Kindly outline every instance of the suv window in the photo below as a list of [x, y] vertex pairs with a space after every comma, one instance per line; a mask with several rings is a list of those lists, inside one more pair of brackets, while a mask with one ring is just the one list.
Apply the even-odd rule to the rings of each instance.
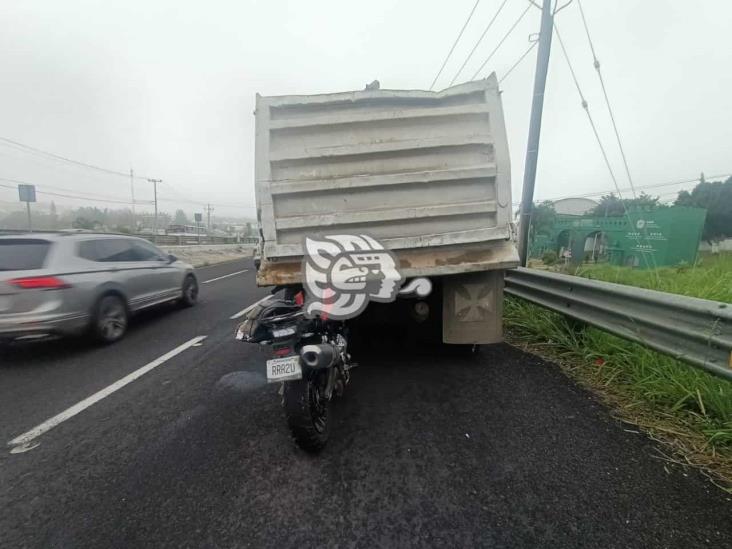
[[31, 239], [0, 239], [0, 271], [27, 270], [33, 270], [42, 268], [45, 262], [51, 243], [45, 240]]
[[85, 259], [98, 262], [124, 262], [137, 260], [132, 248], [132, 241], [121, 238], [109, 238], [105, 239], [88, 240], [80, 242], [79, 247], [79, 256]]
[[165, 255], [160, 250], [150, 243], [142, 241], [132, 241], [133, 254], [135, 255], [137, 261], [158, 261], [166, 259]]
[[79, 256], [85, 259], [98, 262], [117, 262], [140, 261], [157, 261], [165, 259], [165, 255], [153, 245], [146, 242], [123, 238], [108, 238], [106, 239], [101, 239], [82, 241], [79, 245]]

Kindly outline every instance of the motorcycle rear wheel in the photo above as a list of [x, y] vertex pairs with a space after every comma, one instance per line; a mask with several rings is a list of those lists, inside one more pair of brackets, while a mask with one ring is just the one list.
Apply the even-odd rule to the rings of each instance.
[[313, 453], [319, 452], [326, 445], [329, 435], [330, 402], [322, 396], [318, 377], [284, 382], [283, 404], [288, 425], [297, 445], [305, 451]]

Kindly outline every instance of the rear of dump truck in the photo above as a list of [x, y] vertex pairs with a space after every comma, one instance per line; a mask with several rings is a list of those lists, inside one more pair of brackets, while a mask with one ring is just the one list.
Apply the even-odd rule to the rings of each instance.
[[259, 286], [302, 284], [303, 239], [338, 234], [369, 234], [394, 253], [403, 277], [429, 277], [439, 297], [438, 308], [430, 307], [430, 315], [442, 324], [442, 339], [447, 343], [493, 343], [502, 340], [503, 270], [518, 266], [518, 255], [511, 237], [511, 204], [510, 165], [501, 101], [495, 74], [486, 79], [455, 86], [439, 92], [390, 90], [372, 90], [317, 95], [256, 97], [256, 196], [261, 233]]

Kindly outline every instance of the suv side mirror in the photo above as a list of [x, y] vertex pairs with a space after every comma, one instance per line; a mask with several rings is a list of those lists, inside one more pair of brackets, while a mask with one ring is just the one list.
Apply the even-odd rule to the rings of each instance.
[[170, 254], [166, 257], [168, 257], [168, 261], [169, 263], [173, 263], [179, 259], [175, 256], [176, 255]]

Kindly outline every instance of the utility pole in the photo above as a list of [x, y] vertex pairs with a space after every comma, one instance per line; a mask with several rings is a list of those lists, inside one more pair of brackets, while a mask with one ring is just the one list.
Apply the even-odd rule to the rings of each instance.
[[157, 241], [158, 225], [158, 211], [157, 188], [157, 183], [161, 183], [163, 181], [160, 179], [148, 179], [149, 182], [153, 183], [154, 193], [154, 215], [153, 240], [156, 244]]
[[197, 240], [199, 245], [201, 244], [201, 240], [200, 227], [202, 219], [202, 214], [200, 213], [194, 213], [194, 219], [196, 224]]
[[207, 235], [210, 241], [211, 233], [211, 214], [214, 210], [214, 209], [209, 202], [206, 207], [207, 217]]
[[136, 217], [135, 206], [134, 183], [134, 173], [132, 167], [130, 170], [131, 200], [132, 200], [131, 210], [132, 208], [132, 230], [134, 234], [136, 231]]
[[521, 207], [519, 251], [521, 265], [526, 266], [528, 258], [528, 241], [530, 224], [533, 207], [533, 199], [537, 166], [544, 97], [550, 54], [553, 29], [553, 15], [551, 5], [551, 0], [543, 0], [537, 59], [536, 64], [533, 96], [522, 193]]

